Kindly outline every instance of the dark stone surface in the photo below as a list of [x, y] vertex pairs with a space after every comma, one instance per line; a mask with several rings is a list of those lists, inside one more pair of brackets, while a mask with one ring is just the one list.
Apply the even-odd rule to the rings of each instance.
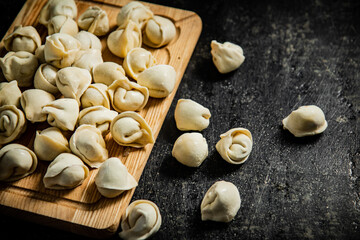
[[[188, 1], [182, 0], [170, 1], [161, 0], [152, 2], [198, 12], [203, 22], [203, 31], [138, 186], [133, 199], [150, 199], [160, 207], [164, 223], [153, 239], [360, 239], [360, 152], [359, 148], [360, 76], [360, 5], [358, 1], [240, 1]], [[190, 98], [209, 108], [212, 114], [209, 127], [202, 132], [209, 145], [209, 156], [199, 168], [194, 169], [183, 166], [171, 157], [172, 145], [181, 132], [176, 129], [173, 114], [178, 98]], [[231, 181], [238, 187], [242, 200], [242, 205], [235, 219], [229, 223], [202, 222], [200, 216], [200, 203], [207, 189], [217, 180]], [[298, 139], [282, 129], [281, 120], [298, 106], [314, 104], [323, 109], [329, 124], [328, 129], [321, 135]], [[246, 127], [252, 132], [254, 140], [253, 152], [247, 162], [240, 166], [231, 165], [224, 161], [216, 151], [215, 146], [220, 134], [234, 127]], [[85, 238], [50, 228], [0, 215], [0, 232], [6, 236], [14, 234], [13, 240], [22, 237], [29, 239], [63, 239], [75, 236], [79, 239]], [[237, 71], [223, 75], [218, 73], [211, 60], [210, 43], [212, 39], [237, 43], [244, 49], [245, 61]], [[1, 2], [1, 9], [7, 13], [1, 15], [1, 35], [3, 35], [20, 9], [21, 2], [12, 1], [7, 3]], [[10, 230], [15, 225], [19, 231]]]

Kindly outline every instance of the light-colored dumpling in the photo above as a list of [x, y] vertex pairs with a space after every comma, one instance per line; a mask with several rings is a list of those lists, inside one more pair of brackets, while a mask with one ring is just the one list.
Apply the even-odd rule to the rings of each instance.
[[108, 86], [109, 86], [116, 80], [128, 79], [125, 75], [125, 72], [121, 65], [118, 64], [113, 62], [104, 62], [94, 67], [92, 71], [93, 75], [94, 82], [97, 83], [102, 83]]
[[253, 141], [251, 133], [248, 129], [242, 128], [234, 128], [220, 135], [220, 139], [216, 145], [217, 150], [223, 159], [232, 164], [241, 164], [245, 162], [248, 158], [252, 150]]
[[60, 99], [54, 100], [54, 101], [48, 104], [43, 107], [43, 113], [47, 114], [47, 122], [52, 126], [60, 128], [61, 130], [68, 131], [68, 130], [73, 131], [75, 128], [77, 121], [79, 113], [79, 106], [78, 102], [74, 99], [68, 98], [62, 98]]
[[68, 35], [75, 36], [78, 32], [78, 28], [77, 24], [71, 17], [62, 15], [59, 15], [52, 18], [51, 18], [48, 24], [48, 35], [51, 35], [55, 33], [70, 34]]
[[92, 78], [90, 73], [88, 70], [76, 67], [67, 67], [62, 69], [61, 69], [57, 72], [56, 77], [56, 86], [57, 86], [59, 90], [65, 98], [71, 98], [76, 99], [80, 104], [80, 99], [83, 93], [84, 93], [91, 83]]
[[98, 37], [91, 33], [86, 31], [80, 31], [79, 33], [74, 36], [80, 43], [81, 45], [81, 50], [94, 49], [102, 50], [102, 45], [100, 40]]
[[33, 26], [24, 26], [24, 27], [20, 25], [20, 26], [15, 27], [14, 31], [6, 37], [4, 39], [4, 45], [7, 51], [13, 51], [15, 52], [20, 51], [24, 51], [32, 53], [34, 53], [37, 48], [41, 45], [41, 40], [40, 36], [37, 31]]
[[28, 89], [22, 93], [21, 100], [20, 100], [23, 111], [24, 110], [26, 118], [27, 119], [32, 123], [37, 122], [42, 122], [46, 121], [47, 116], [42, 111], [43, 106], [44, 106], [55, 100], [55, 97], [51, 94], [43, 90], [39, 89]]
[[172, 151], [172, 156], [176, 158], [179, 162], [189, 167], [199, 167], [208, 155], [208, 145], [205, 139], [201, 133], [194, 132], [190, 133], [185, 133], [180, 136], [175, 142]]
[[13, 181], [18, 180], [27, 176], [33, 173], [36, 169], [38, 162], [37, 158], [34, 152], [28, 148], [22, 145], [13, 143], [14, 144], [9, 144], [0, 149], [0, 181]]
[[138, 113], [130, 111], [120, 113], [117, 117], [116, 116], [113, 120], [110, 127], [110, 131], [114, 140], [120, 145], [133, 147], [138, 148], [144, 147], [147, 143], [154, 143], [154, 138], [151, 129], [147, 123], [144, 118], [141, 117]]
[[110, 51], [115, 55], [121, 58], [124, 58], [130, 50], [137, 47], [141, 47], [142, 41], [142, 37], [141, 30], [137, 24], [132, 21], [129, 21], [127, 25], [122, 28], [119, 28], [111, 33], [109, 35], [107, 39], [107, 45]]
[[176, 123], [177, 128], [182, 131], [187, 131], [191, 130], [200, 131], [208, 127], [211, 115], [209, 110], [198, 103], [190, 99], [179, 99], [175, 109], [174, 116]]
[[230, 42], [226, 42], [222, 44], [214, 40], [211, 43], [211, 51], [213, 62], [216, 67], [220, 73], [227, 73], [235, 70], [236, 69], [244, 62], [245, 58], [243, 54], [243, 49], [239, 46]]
[[210, 220], [220, 222], [229, 222], [234, 219], [241, 205], [241, 201], [240, 194], [237, 188], [233, 183], [224, 181], [218, 181], [211, 186], [206, 193], [202, 201], [201, 206], [201, 219], [204, 221]]
[[83, 50], [79, 51], [75, 60], [72, 66], [75, 67], [77, 67], [85, 69], [91, 72], [93, 68], [94, 67], [104, 62], [103, 61], [103, 60], [101, 51], [97, 49], [90, 49], [86, 50]]
[[174, 23], [170, 20], [166, 18], [159, 16], [153, 16], [153, 18], [149, 19], [147, 23], [146, 24], [143, 37], [143, 42], [148, 46], [155, 48], [159, 48], [167, 44], [175, 37], [176, 33], [176, 29]]
[[98, 83], [94, 83], [96, 84], [91, 84], [87, 89], [82, 96], [80, 100], [82, 108], [86, 108], [94, 106], [103, 106], [109, 109], [110, 109], [110, 102], [109, 97], [107, 91], [107, 86], [104, 84]]
[[28, 52], [22, 51], [16, 52], [9, 52], [2, 58], [0, 58], [0, 65], [3, 73], [8, 82], [15, 80], [18, 82], [18, 87], [30, 87], [33, 83], [33, 78], [36, 71], [38, 67], [38, 60], [36, 56]]
[[152, 17], [153, 17], [153, 12], [146, 6], [137, 1], [133, 1], [129, 3], [122, 7], [118, 15], [117, 16], [117, 24], [119, 27], [123, 27], [127, 25], [127, 24], [130, 20], [133, 21], [142, 29], [147, 21]]
[[41, 160], [50, 161], [54, 160], [59, 154], [67, 152], [71, 152], [68, 141], [59, 128], [55, 127], [50, 127], [40, 131], [41, 130], [36, 131], [36, 134], [34, 142], [34, 151], [39, 159]]
[[175, 86], [176, 78], [176, 71], [172, 66], [168, 65], [155, 65], [145, 70], [138, 75], [137, 83], [148, 88], [150, 96], [156, 98], [163, 98], [169, 95], [173, 90]]
[[110, 125], [112, 121], [118, 114], [117, 112], [109, 109], [102, 106], [94, 106], [92, 107], [88, 107], [80, 111], [78, 125], [89, 124], [87, 125], [92, 125], [96, 127], [101, 131], [103, 136], [107, 135], [110, 129]]
[[47, 2], [41, 10], [40, 15], [39, 22], [44, 25], [47, 26], [50, 19], [54, 17], [59, 15], [68, 16], [73, 19], [77, 18], [77, 8], [75, 3], [74, 0], [48, 0]]
[[56, 157], [49, 165], [45, 174], [43, 181], [45, 188], [58, 190], [71, 189], [76, 187], [82, 184], [84, 180], [89, 176], [89, 170], [85, 164], [76, 155], [69, 153], [62, 153]]
[[102, 196], [109, 198], [113, 198], [118, 196], [125, 191], [133, 188], [137, 186], [137, 182], [134, 178], [128, 171], [126, 167], [119, 158], [113, 157], [108, 159], [101, 165], [95, 178], [95, 183], [99, 192], [100, 192]]
[[51, 65], [46, 63], [42, 64], [41, 64], [35, 74], [34, 81], [34, 87], [37, 89], [41, 89], [55, 95], [59, 93], [59, 91], [56, 85], [56, 76], [58, 69]]
[[26, 128], [26, 121], [24, 113], [14, 105], [5, 105], [0, 107], [0, 144], [6, 144], [18, 138], [21, 134], [25, 132]]
[[88, 165], [93, 168], [99, 168], [104, 161], [108, 158], [108, 151], [106, 148], [105, 142], [102, 136], [101, 131], [94, 126], [85, 124], [79, 126], [73, 134], [70, 139], [70, 148], [74, 154], [81, 158]]
[[44, 57], [44, 52], [45, 44], [44, 44], [40, 46], [36, 49], [35, 54], [36, 58], [37, 56], [38, 62], [40, 64], [46, 63], [45, 56]]
[[140, 85], [134, 82], [125, 79], [123, 80], [117, 80], [109, 86], [107, 90], [111, 100], [111, 104], [115, 110], [119, 112], [130, 111], [139, 111], [144, 108], [148, 101], [149, 96], [149, 92], [147, 88]]
[[282, 121], [283, 125], [283, 128], [288, 130], [296, 137], [300, 137], [309, 136], [321, 133], [327, 128], [327, 122], [325, 118], [324, 112], [317, 106], [313, 105], [309, 105], [307, 106], [302, 106], [298, 108], [298, 109], [294, 111]]
[[49, 63], [58, 68], [62, 68], [71, 66], [74, 62], [78, 52], [81, 46], [80, 42], [75, 38], [67, 34], [59, 33], [55, 33], [55, 34], [48, 36], [46, 39], [44, 50], [44, 56], [47, 63]]
[[94, 6], [90, 6], [83, 14], [79, 16], [78, 21], [79, 27], [98, 36], [102, 36], [106, 34], [109, 30], [109, 20], [106, 11], [102, 10], [100, 7]]
[[135, 80], [137, 80], [139, 74], [145, 70], [155, 65], [156, 61], [152, 54], [150, 52], [143, 48], [132, 48], [134, 49], [130, 50], [124, 59], [123, 66], [126, 72], [129, 76]]
[[21, 94], [22, 94], [18, 86], [18, 85], [17, 81], [14, 80], [10, 82], [1, 82], [0, 85], [0, 106], [7, 105], [15, 105], [16, 107], [20, 107], [20, 102]]
[[121, 226], [122, 230], [119, 234], [120, 238], [126, 240], [143, 239], [147, 239], [158, 231], [161, 225], [162, 220], [161, 216], [160, 211], [156, 204], [148, 200], [136, 200], [128, 206], [124, 215], [122, 218]]

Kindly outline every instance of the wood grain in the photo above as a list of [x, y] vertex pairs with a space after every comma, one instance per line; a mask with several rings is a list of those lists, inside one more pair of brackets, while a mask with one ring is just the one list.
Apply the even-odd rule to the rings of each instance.
[[[59, 191], [45, 189], [42, 182], [48, 163], [40, 161], [39, 165], [35, 173], [30, 176], [10, 184], [0, 184], [0, 207], [9, 213], [19, 215], [23, 218], [64, 229], [80, 234], [95, 237], [105, 237], [117, 230], [121, 216], [128, 205], [135, 189], [128, 191], [114, 199], [106, 199], [99, 194], [94, 183], [94, 178], [98, 170], [92, 169], [89, 176], [82, 185], [72, 190]], [[149, 124], [153, 131], [154, 137], [158, 136], [161, 127], [197, 42], [201, 32], [202, 26], [201, 20], [197, 14], [193, 12], [152, 4], [142, 3], [150, 7], [154, 14], [164, 16], [172, 20], [175, 24], [177, 31], [175, 39], [166, 46], [160, 49], [145, 48], [152, 52], [158, 63], [171, 65], [176, 69], [177, 75], [174, 91], [167, 97], [163, 99], [150, 98], [148, 104], [140, 113]], [[105, 138], [110, 156], [115, 156], [121, 159], [135, 179], [139, 180], [154, 144], [149, 144], [142, 149], [126, 148], [120, 146], [114, 142], [110, 133]], [[38, 23], [40, 10], [47, 0], [28, 0], [12, 24], [5, 36], [11, 33], [16, 25], [33, 25], [41, 35], [43, 42], [47, 34], [46, 28]], [[76, 1], [78, 9], [78, 16], [90, 6], [97, 5], [106, 11], [109, 17], [111, 30], [116, 29], [116, 17], [122, 6], [129, 1], [95, 0], [93, 1]], [[28, 129], [18, 142], [26, 145], [33, 149], [33, 143], [36, 129], [43, 129], [47, 127], [45, 123], [39, 124], [29, 124]], [[106, 36], [101, 38], [103, 49], [102, 53], [104, 61], [112, 61], [121, 64], [123, 60], [113, 55], [106, 46]], [[1, 41], [0, 49], [1, 57], [7, 53]]]

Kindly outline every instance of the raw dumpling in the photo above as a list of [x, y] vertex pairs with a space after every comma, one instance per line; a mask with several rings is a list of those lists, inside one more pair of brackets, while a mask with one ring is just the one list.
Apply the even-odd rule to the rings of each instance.
[[112, 84], [108, 87], [107, 91], [108, 91], [110, 97], [111, 103], [114, 109], [119, 112], [130, 111], [139, 111], [144, 108], [148, 101], [149, 96], [149, 92], [147, 88], [140, 85], [134, 82], [128, 81], [130, 80], [117, 80]]
[[211, 115], [209, 110], [198, 103], [190, 99], [179, 99], [175, 109], [174, 116], [176, 123], [177, 128], [182, 131], [187, 131], [192, 130], [201, 131], [208, 127]]
[[47, 114], [47, 122], [52, 126], [60, 128], [62, 130], [66, 131], [68, 130], [73, 131], [77, 122], [78, 117], [79, 113], [79, 106], [78, 102], [74, 99], [68, 98], [62, 98], [54, 101], [44, 106], [42, 111]]
[[96, 83], [102, 83], [108, 86], [109, 86], [116, 80], [128, 79], [125, 75], [125, 72], [121, 65], [118, 64], [113, 62], [104, 62], [94, 67], [92, 71], [95, 84]]
[[167, 44], [175, 37], [176, 33], [176, 29], [174, 23], [170, 20], [166, 18], [159, 16], [153, 16], [153, 18], [149, 19], [147, 23], [146, 24], [143, 37], [143, 42], [148, 46], [155, 48], [159, 48]]
[[128, 206], [124, 215], [122, 218], [121, 226], [122, 230], [119, 234], [120, 238], [126, 240], [143, 239], [147, 239], [158, 231], [161, 225], [162, 220], [161, 218], [160, 211], [156, 204], [148, 200], [136, 200]]
[[222, 44], [214, 40], [211, 43], [211, 51], [213, 62], [217, 68], [220, 73], [227, 73], [232, 71], [236, 69], [244, 62], [245, 58], [243, 54], [243, 49], [239, 46], [235, 44], [228, 42], [226, 42]]
[[115, 55], [121, 58], [124, 58], [130, 50], [137, 47], [141, 47], [142, 41], [142, 37], [141, 30], [137, 24], [132, 21], [129, 21], [127, 25], [122, 28], [119, 28], [111, 33], [109, 35], [107, 39], [107, 45], [110, 51]]
[[43, 181], [45, 188], [58, 190], [71, 189], [76, 187], [82, 184], [84, 180], [89, 176], [89, 170], [85, 164], [76, 155], [69, 153], [62, 153], [56, 157], [49, 165], [45, 174]]
[[38, 60], [38, 63], [41, 64], [46, 63], [45, 57], [44, 55], [44, 51], [45, 45], [42, 45], [38, 47], [35, 52], [35, 55]]
[[217, 150], [223, 159], [232, 164], [241, 164], [245, 162], [248, 158], [251, 152], [253, 143], [251, 132], [247, 129], [243, 128], [234, 128], [220, 135], [220, 139], [216, 145]]
[[90, 49], [86, 50], [83, 50], [79, 51], [75, 60], [72, 66], [75, 67], [77, 67], [85, 69], [91, 72], [93, 68], [94, 67], [102, 63], [103, 63], [102, 54], [100, 50], [96, 49]]
[[318, 107], [314, 105], [309, 105], [307, 106], [302, 106], [298, 108], [298, 109], [294, 111], [282, 121], [283, 125], [283, 128], [288, 130], [296, 137], [300, 137], [309, 136], [321, 133], [327, 128], [327, 122], [325, 118], [324, 112]]
[[201, 206], [201, 219], [204, 221], [208, 220], [220, 222], [229, 222], [234, 219], [241, 205], [241, 200], [239, 192], [237, 188], [233, 183], [224, 181], [218, 181], [212, 185], [206, 193], [202, 201]]
[[67, 67], [62, 69], [61, 69], [57, 72], [56, 77], [56, 84], [59, 90], [63, 95], [66, 98], [71, 98], [76, 99], [80, 104], [80, 99], [83, 93], [84, 93], [91, 83], [92, 78], [90, 73], [88, 70], [76, 67]]
[[185, 133], [180, 136], [175, 142], [172, 152], [172, 156], [176, 158], [179, 162], [189, 167], [199, 167], [208, 155], [208, 145], [205, 139], [201, 133], [194, 132], [190, 133]]
[[153, 12], [146, 6], [137, 1], [134, 1], [127, 4], [121, 8], [121, 10], [117, 16], [117, 24], [119, 27], [123, 27], [127, 25], [127, 24], [130, 20], [134, 22], [142, 29], [147, 21], [152, 17], [153, 17]]
[[42, 64], [41, 64], [35, 74], [34, 81], [34, 87], [37, 89], [41, 89], [55, 95], [59, 93], [59, 91], [56, 85], [56, 76], [58, 69], [51, 65], [46, 63]]
[[147, 143], [154, 143], [154, 138], [151, 129], [145, 120], [138, 113], [130, 111], [125, 112], [121, 113], [116, 117], [113, 120], [110, 127], [110, 131], [114, 140], [120, 145], [133, 147], [138, 148], [144, 147]]
[[173, 90], [175, 86], [176, 78], [176, 74], [175, 70], [172, 66], [168, 65], [155, 65], [145, 70], [138, 75], [137, 83], [148, 88], [150, 96], [156, 98], [163, 98], [169, 95]]
[[80, 42], [75, 38], [67, 34], [60, 33], [56, 33], [47, 37], [46, 36], [46, 40], [44, 50], [44, 54], [46, 62], [49, 63], [58, 68], [62, 68], [71, 66], [74, 62], [78, 52], [81, 46]]
[[41, 45], [41, 40], [40, 36], [37, 31], [33, 26], [28, 26], [22, 27], [21, 25], [16, 27], [15, 27], [14, 31], [11, 34], [4, 38], [4, 45], [7, 51], [15, 51], [13, 52], [21, 51], [25, 51], [30, 53], [34, 53], [37, 48]]
[[34, 152], [28, 148], [22, 145], [13, 143], [14, 144], [9, 144], [0, 149], [0, 181], [13, 181], [18, 180], [27, 176], [33, 173], [36, 169], [38, 162], [37, 158]]
[[26, 121], [24, 113], [14, 105], [5, 105], [0, 107], [0, 145], [2, 144], [6, 144], [18, 138], [21, 134], [25, 132], [26, 128]]
[[100, 40], [98, 37], [91, 33], [86, 31], [80, 31], [79, 33], [74, 36], [80, 43], [81, 45], [81, 50], [94, 49], [102, 50], [102, 45]]
[[103, 136], [107, 135], [110, 129], [110, 125], [112, 121], [118, 114], [117, 112], [109, 109], [102, 106], [94, 106], [92, 107], [88, 107], [80, 111], [78, 125], [89, 124], [87, 125], [92, 125], [96, 127], [101, 131]]
[[2, 58], [0, 58], [0, 65], [3, 73], [8, 82], [15, 80], [18, 82], [18, 87], [30, 87], [33, 83], [33, 78], [36, 71], [38, 67], [38, 61], [37, 57], [32, 54], [28, 52], [22, 51], [16, 52], [9, 52]]
[[99, 192], [100, 192], [102, 196], [109, 198], [113, 198], [118, 196], [125, 191], [133, 188], [137, 186], [137, 182], [134, 178], [128, 171], [126, 167], [119, 158], [113, 157], [108, 159], [101, 165], [95, 178], [95, 183]]
[[1, 82], [0, 85], [0, 106], [7, 105], [15, 105], [16, 107], [20, 107], [20, 102], [21, 94], [22, 94], [18, 86], [18, 85], [17, 81], [14, 80], [10, 82]]
[[41, 10], [40, 15], [39, 22], [44, 25], [47, 26], [50, 19], [51, 19], [56, 16], [60, 15], [67, 16], [73, 19], [77, 18], [77, 8], [75, 3], [74, 0], [48, 0], [48, 1]]
[[155, 65], [156, 63], [155, 59], [150, 52], [143, 48], [132, 48], [134, 49], [130, 50], [124, 59], [123, 66], [126, 72], [129, 76], [135, 80], [137, 80], [139, 74], [145, 70]]
[[51, 161], [55, 159], [59, 154], [67, 152], [71, 152], [68, 141], [61, 131], [56, 127], [50, 127], [41, 131], [36, 131], [36, 134], [34, 142], [34, 150], [36, 154], [40, 160]]
[[105, 142], [102, 136], [101, 131], [94, 126], [90, 125], [84, 125], [79, 126], [73, 134], [70, 139], [70, 148], [74, 154], [81, 158], [88, 165], [93, 168], [99, 168], [104, 161], [108, 158], [108, 151], [106, 148]]
[[28, 89], [22, 93], [21, 100], [20, 100], [23, 111], [24, 110], [26, 117], [29, 121], [33, 123], [36, 122], [42, 122], [46, 121], [46, 114], [42, 112], [42, 108], [47, 104], [55, 100], [55, 97], [51, 94], [43, 90], [39, 89]]
[[50, 19], [49, 23], [48, 24], [48, 35], [51, 35], [55, 33], [70, 34], [68, 35], [75, 36], [78, 32], [78, 27], [76, 22], [71, 18], [67, 16], [62, 15], [58, 15]]
[[78, 23], [80, 28], [85, 30], [96, 35], [97, 36], [102, 36], [106, 34], [109, 30], [109, 20], [106, 11], [105, 11], [100, 8], [96, 6], [90, 6], [83, 14], [79, 16]]
[[96, 84], [91, 84], [84, 93], [80, 99], [82, 108], [86, 108], [94, 106], [103, 106], [106, 108], [110, 109], [110, 102], [109, 97], [107, 91], [107, 86], [104, 84], [98, 83], [94, 83]]

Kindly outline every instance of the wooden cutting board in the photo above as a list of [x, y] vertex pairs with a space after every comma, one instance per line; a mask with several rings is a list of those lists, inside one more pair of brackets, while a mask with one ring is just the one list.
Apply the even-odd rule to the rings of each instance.
[[[114, 234], [119, 225], [120, 219], [131, 199], [135, 189], [126, 192], [114, 199], [106, 199], [99, 194], [94, 183], [94, 178], [97, 172], [96, 168], [91, 170], [89, 176], [82, 185], [72, 190], [66, 190], [62, 191], [45, 189], [42, 180], [49, 163], [40, 161], [35, 173], [25, 178], [12, 183], [0, 183], [0, 211], [26, 219], [84, 235], [101, 238]], [[160, 49], [145, 48], [152, 52], [158, 64], [169, 64], [175, 68], [177, 75], [174, 91], [167, 97], [163, 99], [150, 98], [148, 104], [140, 113], [151, 126], [155, 138], [157, 137], [196, 44], [200, 35], [202, 27], [201, 19], [196, 13], [188, 11], [143, 2], [144, 5], [149, 6], [155, 15], [160, 15], [171, 19], [175, 24], [177, 32], [175, 39], [166, 46]], [[139, 180], [154, 144], [149, 144], [142, 149], [126, 148], [120, 146], [112, 140], [111, 133], [105, 138], [110, 156], [119, 157], [134, 177]], [[48, 30], [38, 22], [40, 11], [47, 0], [28, 0], [12, 24], [5, 36], [11, 33], [16, 25], [33, 25], [41, 35], [43, 44]], [[110, 22], [111, 32], [116, 28], [116, 17], [122, 6], [126, 4], [128, 0], [101, 0], [85, 1], [77, 0], [78, 16], [84, 12], [89, 6], [98, 6], [107, 12]], [[21, 143], [33, 149], [33, 143], [36, 129], [43, 129], [49, 126], [45, 123], [37, 124], [29, 124], [28, 128], [24, 135], [16, 142]], [[106, 46], [106, 36], [101, 38], [103, 49], [102, 53], [104, 61], [111, 61], [122, 64], [122, 60], [111, 53]], [[7, 54], [2, 41], [0, 45], [1, 56]]]

